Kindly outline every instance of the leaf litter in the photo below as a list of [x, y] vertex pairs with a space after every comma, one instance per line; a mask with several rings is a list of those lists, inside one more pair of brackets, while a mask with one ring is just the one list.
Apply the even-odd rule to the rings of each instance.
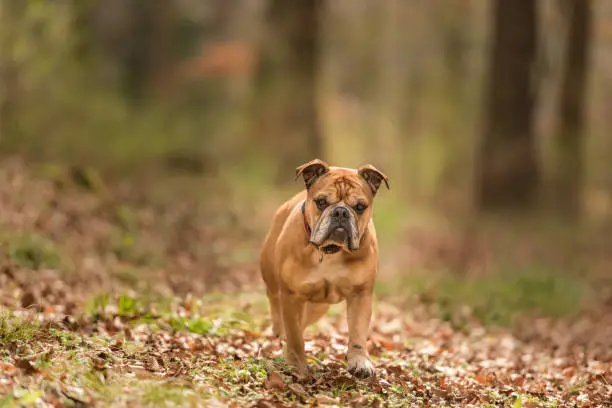
[[[265, 333], [269, 321], [264, 291], [255, 279], [256, 267], [248, 262], [223, 263], [213, 250], [202, 253], [192, 240], [217, 239], [220, 249], [251, 238], [242, 231], [230, 233], [207, 226], [208, 215], [192, 208], [138, 208], [117, 222], [117, 207], [86, 192], [30, 177], [20, 163], [13, 163], [0, 169], [1, 189], [0, 232], [16, 231], [45, 239], [26, 240], [29, 246], [0, 261], [0, 406], [104, 406], [321, 407], [496, 406], [529, 407], [606, 407], [612, 402], [612, 315], [610, 307], [588, 309], [568, 319], [533, 317], [512, 328], [483, 325], [478, 318], [465, 312], [461, 326], [440, 317], [431, 301], [398, 302], [383, 298], [377, 300], [368, 347], [377, 369], [375, 378], [357, 381], [346, 370], [345, 356], [347, 333], [344, 313], [331, 314], [305, 334], [311, 373], [302, 378], [283, 363], [281, 342]], [[115, 248], [112, 239], [114, 228], [123, 222], [123, 235], [138, 230], [136, 250], [129, 240], [121, 241], [125, 247]], [[228, 274], [228, 279], [206, 278], [209, 287], [194, 286], [198, 270], [205, 274]], [[155, 254], [164, 254], [162, 263], [142, 263]], [[210, 294], [214, 287], [226, 294]]]

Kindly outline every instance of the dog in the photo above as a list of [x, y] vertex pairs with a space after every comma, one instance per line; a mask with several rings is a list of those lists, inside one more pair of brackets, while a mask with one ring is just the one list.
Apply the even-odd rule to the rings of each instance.
[[364, 378], [374, 376], [375, 370], [366, 348], [372, 310], [373, 292], [378, 266], [378, 243], [372, 215], [374, 198], [383, 182], [389, 188], [389, 178], [372, 165], [365, 165], [355, 169], [331, 167], [322, 160], [316, 159], [297, 167], [296, 178], [303, 177], [305, 189], [281, 205], [275, 213], [260, 254], [260, 267], [270, 306], [273, 333], [284, 340], [284, 358], [304, 376], [309, 372], [304, 348], [303, 331], [325, 315], [331, 305], [346, 300], [349, 340], [346, 358], [349, 372], [355, 377]]

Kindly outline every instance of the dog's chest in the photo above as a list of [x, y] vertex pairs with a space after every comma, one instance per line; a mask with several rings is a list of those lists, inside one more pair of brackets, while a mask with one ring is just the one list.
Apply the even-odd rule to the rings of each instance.
[[310, 302], [331, 303], [338, 303], [351, 293], [353, 286], [351, 270], [344, 264], [339, 256], [324, 257], [322, 262], [316, 264], [309, 272], [305, 280], [301, 283], [298, 292]]

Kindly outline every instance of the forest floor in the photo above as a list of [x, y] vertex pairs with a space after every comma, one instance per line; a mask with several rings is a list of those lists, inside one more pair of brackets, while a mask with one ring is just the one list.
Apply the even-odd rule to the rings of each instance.
[[609, 407], [612, 400], [612, 301], [609, 272], [612, 268], [611, 239], [569, 240], [542, 247], [543, 236], [500, 237], [499, 230], [454, 235], [437, 228], [416, 228], [389, 241], [381, 265], [380, 275], [369, 346], [378, 374], [371, 380], [356, 380], [348, 374], [344, 360], [347, 334], [344, 311], [340, 305], [306, 335], [311, 374], [301, 378], [282, 363], [280, 342], [267, 335], [268, 309], [256, 262], [260, 239], [278, 196], [258, 202], [228, 194], [219, 185], [209, 197], [176, 198], [194, 188], [177, 179], [158, 196], [143, 183], [107, 186], [94, 171], [48, 166], [25, 166], [20, 160], [7, 160], [0, 169], [0, 406], [85, 406], [328, 407], [480, 406], [539, 407]]

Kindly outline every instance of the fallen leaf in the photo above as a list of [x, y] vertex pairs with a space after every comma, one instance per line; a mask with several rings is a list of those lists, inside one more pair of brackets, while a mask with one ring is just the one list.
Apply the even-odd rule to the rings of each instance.
[[303, 396], [307, 395], [306, 391], [302, 385], [298, 383], [293, 383], [288, 386], [294, 393], [298, 395]]
[[3, 372], [7, 372], [7, 373], [15, 371], [18, 368], [14, 365], [9, 363], [1, 362], [0, 360], [0, 371]]
[[371, 342], [378, 344], [388, 351], [392, 351], [395, 350], [396, 346], [392, 341], [390, 341], [383, 337], [379, 336], [375, 336], [371, 338]]
[[279, 373], [275, 371], [271, 371], [268, 375], [268, 377], [266, 381], [265, 382], [265, 387], [268, 389], [284, 389], [285, 385], [283, 378]]
[[38, 373], [39, 371], [29, 360], [23, 359], [16, 359], [15, 362], [15, 366], [20, 369], [23, 370], [26, 375], [32, 375]]
[[339, 401], [335, 398], [325, 395], [316, 395], [315, 397], [316, 401], [320, 404], [327, 405], [337, 404]]

